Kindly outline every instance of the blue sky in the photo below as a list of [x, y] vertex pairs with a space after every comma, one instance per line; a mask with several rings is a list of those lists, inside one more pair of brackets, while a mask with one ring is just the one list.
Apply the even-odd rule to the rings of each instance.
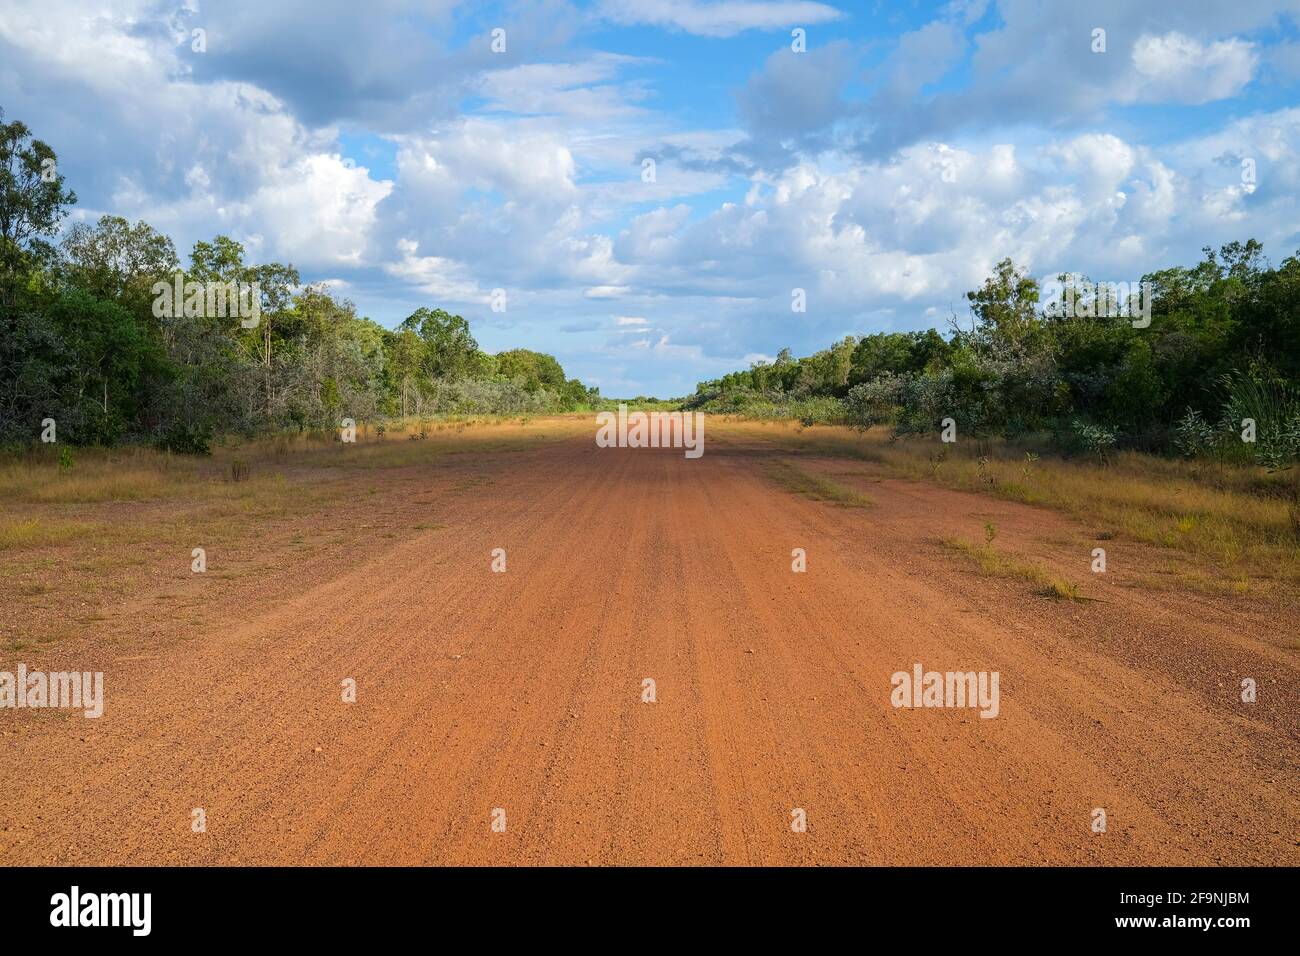
[[[389, 327], [423, 304], [465, 314], [484, 348], [534, 347], [557, 355], [567, 370], [612, 396], [685, 394], [699, 381], [774, 355], [785, 345], [804, 355], [848, 334], [946, 325], [997, 260], [1009, 255], [1036, 276], [1079, 271], [1103, 281], [1132, 281], [1148, 270], [1197, 260], [1201, 247], [1255, 236], [1276, 261], [1300, 249], [1300, 0], [1145, 0], [822, 3], [809, 0], [548, 0], [502, 3], [384, 0], [368, 3], [6, 0], [0, 19], [0, 106], [53, 145], [80, 200], [72, 221], [109, 213], [145, 220], [173, 237], [183, 258], [194, 242], [223, 232], [242, 241], [255, 261], [289, 261]], [[807, 311], [790, 311], [794, 288], [805, 290]], [[493, 289], [506, 290], [505, 312], [489, 308]], [[792, 50], [792, 30], [803, 29], [807, 48]], [[491, 49], [496, 28], [504, 30], [505, 52]]]

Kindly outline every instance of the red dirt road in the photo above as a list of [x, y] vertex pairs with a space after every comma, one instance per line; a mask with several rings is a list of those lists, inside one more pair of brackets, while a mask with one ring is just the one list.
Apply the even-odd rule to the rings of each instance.
[[[527, 450], [489, 484], [443, 495], [445, 476], [429, 475], [430, 516], [442, 525], [374, 544], [365, 560], [304, 581], [274, 600], [256, 592], [194, 637], [106, 666], [107, 708], [99, 720], [0, 711], [0, 724], [23, 729], [0, 738], [0, 863], [149, 864], [1300, 864], [1297, 652], [1251, 602], [1122, 587], [1122, 569], [1093, 604], [1050, 601], [1018, 582], [981, 576], [934, 542], [951, 533], [975, 537], [989, 513], [1010, 538], [1071, 528], [1065, 518], [1025, 507], [893, 479], [857, 485], [875, 505], [849, 510], [791, 495], [763, 473], [775, 450], [710, 433], [703, 458], [688, 462], [680, 451], [597, 449], [589, 435]], [[1000, 672], [1000, 715], [988, 720], [969, 709], [895, 709], [890, 702], [892, 673], [924, 668]], [[1241, 678], [1258, 681], [1259, 703], [1240, 703]], [[807, 574], [791, 573], [791, 548], [807, 550]], [[505, 548], [508, 572], [491, 573], [490, 551]], [[357, 703], [341, 701], [343, 679], [356, 679]], [[1093, 808], [1105, 808], [1107, 832], [1092, 833]], [[793, 809], [806, 811], [807, 832], [791, 832]], [[654, 679], [658, 702], [642, 702], [643, 679]], [[206, 811], [206, 833], [191, 831], [193, 809]], [[1123, 543], [1113, 541], [1111, 565], [1123, 569]], [[492, 831], [494, 808], [505, 810], [505, 832]]]

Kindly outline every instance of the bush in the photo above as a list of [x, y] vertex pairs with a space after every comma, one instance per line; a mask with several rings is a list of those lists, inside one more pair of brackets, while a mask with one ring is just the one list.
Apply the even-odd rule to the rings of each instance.
[[521, 383], [511, 380], [462, 378], [450, 380], [434, 380], [427, 394], [428, 403], [434, 411], [446, 415], [475, 415], [492, 414], [512, 416], [524, 413], [543, 413], [559, 410], [564, 404], [559, 394], [545, 387], [528, 390]]
[[1076, 450], [1092, 455], [1102, 462], [1108, 461], [1110, 452], [1117, 443], [1118, 437], [1117, 433], [1100, 425], [1083, 422], [1076, 418], [1071, 421], [1071, 432]]
[[1300, 459], [1300, 397], [1284, 383], [1265, 378], [1254, 369], [1250, 374], [1237, 371], [1221, 377], [1220, 383], [1226, 395], [1222, 421], [1224, 430], [1239, 436], [1246, 421], [1254, 422], [1255, 442], [1242, 442], [1249, 446], [1255, 460], [1270, 468], [1280, 468]]
[[1219, 436], [1212, 425], [1203, 418], [1199, 411], [1189, 408], [1184, 416], [1175, 426], [1173, 440], [1175, 446], [1186, 458], [1198, 457], [1209, 454], [1217, 449]]
[[207, 427], [190, 423], [177, 422], [172, 424], [156, 443], [158, 449], [178, 454], [186, 454], [207, 456], [211, 454], [212, 431]]
[[875, 425], [888, 423], [892, 420], [902, 394], [905, 379], [890, 372], [876, 378], [854, 386], [849, 391], [845, 399], [845, 416], [848, 424], [860, 431], [865, 431]]

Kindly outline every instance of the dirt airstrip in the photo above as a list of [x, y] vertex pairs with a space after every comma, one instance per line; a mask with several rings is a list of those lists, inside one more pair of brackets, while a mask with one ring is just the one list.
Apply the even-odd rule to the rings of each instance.
[[[1052, 512], [887, 477], [868, 465], [805, 459], [799, 466], [852, 486], [872, 502], [844, 508], [791, 493], [768, 474], [781, 449], [715, 430], [698, 461], [671, 450], [597, 448], [586, 427], [556, 440], [438, 468], [415, 465], [366, 472], [364, 501], [301, 517], [293, 535], [335, 543], [303, 558], [272, 530], [250, 542], [260, 573], [223, 580], [214, 573], [251, 555], [214, 551], [207, 576], [190, 573], [188, 547], [161, 575], [104, 604], [101, 623], [40, 652], [5, 651], [0, 668], [104, 670], [107, 701], [99, 720], [50, 711], [0, 710], [0, 864], [1300, 864], [1296, 624], [1249, 600], [1124, 586], [1138, 551], [1110, 541], [1108, 574], [1089, 576], [1085, 529]], [[991, 520], [1003, 541], [1084, 581], [1090, 602], [1050, 600], [1020, 581], [984, 576], [939, 543], [954, 534], [977, 539]], [[969, 708], [904, 709], [891, 706], [891, 674], [923, 668], [1000, 673], [1000, 709], [992, 720]], [[1256, 680], [1258, 701], [1242, 703], [1240, 681]], [[491, 571], [492, 549], [506, 550], [507, 572]], [[807, 572], [791, 572], [794, 548], [806, 552]], [[356, 681], [356, 703], [342, 700], [346, 680]], [[1106, 832], [1094, 832], [1095, 810], [1105, 810]]]

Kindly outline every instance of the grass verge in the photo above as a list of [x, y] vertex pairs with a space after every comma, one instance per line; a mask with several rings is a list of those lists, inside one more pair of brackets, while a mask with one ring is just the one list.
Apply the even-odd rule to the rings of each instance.
[[1211, 577], [1227, 581], [1262, 580], [1293, 590], [1300, 585], [1300, 469], [1271, 473], [1260, 467], [1218, 462], [1169, 459], [1135, 452], [1116, 453], [1108, 463], [1052, 455], [1045, 446], [969, 439], [945, 446], [936, 439], [914, 438], [890, 442], [885, 429], [876, 429], [864, 436], [840, 427], [799, 428], [795, 422], [731, 422], [719, 426], [722, 433], [753, 438], [811, 454], [874, 462], [896, 477], [937, 482], [945, 487], [1058, 510], [1092, 526], [1096, 532], [1175, 550], [1189, 556]]

